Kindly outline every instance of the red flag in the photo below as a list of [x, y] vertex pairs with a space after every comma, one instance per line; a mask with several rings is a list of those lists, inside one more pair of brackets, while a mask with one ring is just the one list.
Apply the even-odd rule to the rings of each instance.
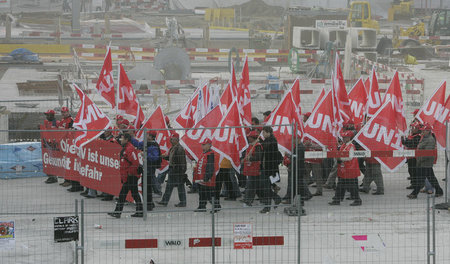
[[[401, 142], [401, 135], [397, 127], [397, 123], [392, 121], [392, 117], [396, 115], [395, 111], [390, 102], [385, 102], [353, 139], [360, 144], [365, 150], [369, 150], [373, 153], [377, 151], [391, 151], [404, 149]], [[403, 157], [391, 157], [375, 157], [376, 160], [391, 172], [396, 170], [402, 166], [406, 159]]]
[[[87, 97], [84, 93], [78, 86], [74, 84], [73, 86], [78, 94], [81, 101], [81, 105], [77, 115], [74, 121], [73, 126], [76, 130], [85, 130], [83, 131], [75, 131], [75, 137], [74, 142], [77, 147], [82, 147], [102, 134], [104, 129], [109, 129], [111, 122], [107, 115], [104, 114], [89, 97]], [[101, 130], [99, 131], [90, 131], [92, 130]]]
[[[170, 132], [167, 128], [167, 125], [165, 121], [165, 116], [163, 113], [161, 106], [158, 106], [151, 116], [143, 123], [142, 128], [136, 134], [136, 138], [142, 142], [144, 136], [144, 132], [143, 128], [155, 130], [156, 129], [157, 136], [156, 136], [155, 140], [159, 145], [162, 153], [168, 152], [171, 146], [170, 141]], [[160, 172], [166, 171], [168, 168], [168, 162], [165, 160], [163, 160], [161, 166], [158, 170]]]
[[223, 115], [224, 114], [226, 113], [229, 107], [230, 105], [231, 107], [232, 102], [235, 101], [235, 95], [233, 92], [233, 90], [230, 82], [229, 82], [226, 87], [220, 99], [220, 104]]
[[236, 92], [238, 91], [237, 88], [237, 83], [235, 71], [234, 65], [235, 64], [231, 63], [231, 78], [230, 83], [231, 81], [231, 86], [233, 93], [234, 96], [237, 96], [238, 93]]
[[201, 157], [202, 151], [201, 142], [205, 139], [212, 139], [212, 135], [215, 130], [209, 129], [202, 129], [208, 127], [218, 127], [219, 123], [222, 119], [222, 114], [219, 106], [217, 106], [212, 110], [194, 126], [194, 128], [186, 131], [186, 132], [180, 140], [180, 142], [182, 145], [190, 154], [196, 161]]
[[296, 115], [295, 119], [297, 126], [297, 132], [300, 137], [302, 137], [304, 132], [304, 128], [303, 124], [302, 113], [300, 103], [300, 83], [299, 78], [296, 78], [296, 79], [292, 85], [290, 91], [291, 89], [291, 94], [293, 102]]
[[194, 116], [194, 119], [195, 123], [199, 122], [209, 111], [208, 107], [209, 107], [210, 94], [209, 93], [208, 85], [206, 82], [198, 92], [198, 103], [197, 110]]
[[337, 122], [340, 124], [345, 121], [350, 120], [352, 116], [347, 92], [346, 90], [345, 83], [342, 73], [338, 55], [336, 56], [335, 65], [335, 72], [333, 80], [332, 90], [333, 100], [333, 106], [336, 107], [336, 114]]
[[249, 85], [250, 84], [248, 64], [248, 57], [246, 57], [243, 68], [238, 88], [238, 100], [240, 109], [242, 116], [242, 120], [245, 126], [246, 125], [251, 125], [252, 114], [251, 105], [251, 95]]
[[292, 141], [293, 135], [292, 128], [291, 124], [296, 124], [299, 138], [302, 138], [303, 128], [302, 123], [300, 117], [296, 111], [296, 107], [293, 100], [291, 90], [285, 94], [283, 98], [275, 109], [271, 114], [269, 119], [266, 123], [267, 126], [272, 126], [274, 135], [277, 139], [279, 148], [285, 152], [291, 153], [292, 147]]
[[[450, 121], [450, 95], [445, 102], [446, 103], [442, 106], [438, 105], [437, 104], [434, 116], [436, 119], [434, 123], [433, 124], [433, 131], [436, 137], [436, 139], [438, 146], [443, 150], [446, 146], [446, 124], [445, 126], [446, 121]], [[441, 85], [441, 89], [443, 85], [445, 91], [446, 82], [445, 82]], [[420, 114], [421, 116], [420, 111], [417, 116], [417, 118]]]
[[195, 120], [194, 115], [196, 114], [198, 105], [198, 100], [199, 96], [198, 94], [201, 87], [198, 87], [189, 100], [183, 108], [175, 119], [174, 121], [179, 127], [186, 128], [190, 128], [194, 126], [195, 124]]
[[369, 117], [373, 116], [377, 111], [381, 105], [381, 96], [380, 96], [378, 83], [376, 75], [375, 68], [372, 69], [372, 74], [368, 96], [367, 113]]
[[312, 113], [320, 104], [320, 103], [325, 95], [326, 93], [325, 87], [323, 87], [321, 91], [321, 92], [316, 100], [314, 105], [311, 111]]
[[305, 133], [305, 137], [307, 137], [323, 147], [327, 147], [329, 149], [335, 150], [337, 144], [336, 135], [337, 131], [336, 124], [334, 117], [332, 102], [332, 95], [331, 91], [328, 91], [311, 114], [306, 123], [304, 129]]
[[428, 123], [433, 125], [438, 118], [440, 114], [441, 114], [445, 104], [446, 86], [446, 82], [444, 81], [433, 93], [429, 99], [425, 102], [418, 112], [415, 117], [422, 123]]
[[112, 64], [112, 60], [110, 47], [108, 47], [103, 66], [100, 73], [96, 86], [98, 92], [112, 108], [116, 107], [115, 97], [114, 84]]
[[219, 127], [224, 127], [215, 130], [213, 136], [212, 144], [212, 148], [223, 157], [224, 157], [231, 161], [232, 165], [235, 170], [239, 171], [240, 167], [240, 157], [242, 153], [248, 146], [248, 144], [245, 131], [243, 127], [235, 128], [238, 126], [242, 126], [242, 122], [240, 116], [239, 110], [236, 101], [233, 101], [227, 112], [223, 117], [218, 126]]
[[135, 127], [139, 127], [143, 122], [145, 118], [133, 88], [123, 67], [122, 64], [119, 64], [119, 79], [118, 84], [119, 82], [118, 95], [118, 112], [128, 115], [133, 116], [135, 120], [134, 125]]
[[396, 116], [395, 114], [395, 119], [397, 123], [397, 126], [400, 132], [405, 133], [408, 127], [407, 126], [404, 109], [401, 87], [399, 79], [398, 72], [396, 71], [391, 82], [389, 87], [385, 95], [383, 102], [390, 101], [394, 110], [395, 110]]
[[350, 109], [352, 113], [354, 122], [356, 124], [358, 124], [364, 121], [364, 116], [366, 112], [367, 98], [367, 94], [362, 79], [359, 79], [355, 84], [349, 94]]

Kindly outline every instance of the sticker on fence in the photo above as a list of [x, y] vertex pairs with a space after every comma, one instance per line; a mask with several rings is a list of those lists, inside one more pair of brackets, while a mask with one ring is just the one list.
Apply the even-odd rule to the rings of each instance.
[[236, 223], [233, 225], [234, 235], [234, 249], [252, 249], [253, 245], [252, 224], [250, 223]]
[[79, 217], [77, 216], [67, 216], [65, 217], [54, 217], [54, 242], [67, 242], [74, 241], [78, 240], [79, 236]]
[[380, 235], [381, 234], [369, 234], [365, 235], [353, 235], [352, 237], [355, 242], [356, 242], [363, 252], [367, 253], [372, 252], [379, 252], [383, 250], [386, 246], [383, 240]]
[[14, 249], [15, 245], [15, 230], [14, 221], [8, 221], [4, 222], [0, 222], [0, 250], [5, 249]]

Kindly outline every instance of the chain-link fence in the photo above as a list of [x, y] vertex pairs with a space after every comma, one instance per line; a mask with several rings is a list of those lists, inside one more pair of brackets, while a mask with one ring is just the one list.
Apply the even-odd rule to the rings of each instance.
[[[450, 240], [450, 233], [446, 228], [450, 219], [447, 210], [436, 210], [439, 204], [444, 208], [448, 201], [446, 178], [446, 159], [443, 151], [437, 151], [437, 159], [433, 167], [437, 182], [428, 176], [430, 185], [418, 181], [405, 164], [392, 173], [369, 158], [375, 157], [392, 158], [418, 158], [432, 154], [420, 151], [387, 153], [356, 151], [344, 153], [328, 148], [318, 147], [304, 139], [301, 144], [294, 125], [281, 125], [270, 128], [254, 127], [200, 128], [185, 130], [168, 129], [146, 130], [142, 133], [127, 129], [106, 131], [98, 138], [78, 149], [72, 142], [79, 134], [73, 131], [52, 129], [32, 131], [41, 135], [41, 142], [8, 143], [0, 145], [0, 163], [1, 191], [0, 226], [3, 232], [0, 238], [0, 263], [152, 263], [210, 263], [424, 263], [428, 260], [446, 264], [450, 259], [447, 247]], [[346, 178], [339, 167], [343, 163], [359, 159], [358, 166], [352, 166], [346, 174], [360, 174], [356, 182], [341, 181]], [[411, 181], [418, 192], [416, 197], [406, 198]], [[140, 163], [146, 177], [136, 177]], [[232, 146], [239, 155], [216, 155], [229, 153]], [[72, 240], [77, 229], [79, 234], [75, 242], [55, 242]], [[352, 195], [339, 193], [343, 185]], [[269, 143], [271, 135], [278, 135], [277, 142]], [[436, 183], [443, 189], [441, 193]], [[353, 192], [355, 187], [361, 191]], [[5, 130], [0, 133], [12, 133]]]

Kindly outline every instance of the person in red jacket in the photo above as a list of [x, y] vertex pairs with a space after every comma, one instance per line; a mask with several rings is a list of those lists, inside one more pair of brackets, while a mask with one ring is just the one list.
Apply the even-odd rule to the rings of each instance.
[[270, 212], [270, 204], [271, 200], [269, 197], [269, 192], [271, 189], [270, 183], [270, 179], [263, 176], [261, 172], [261, 164], [263, 160], [263, 149], [262, 145], [258, 142], [259, 132], [253, 130], [247, 135], [249, 146], [245, 153], [244, 157], [241, 161], [243, 168], [243, 175], [247, 177], [244, 202], [245, 206], [252, 206], [253, 201], [256, 193], [260, 198], [262, 204], [267, 205], [259, 213], [266, 213]]
[[[73, 126], [73, 120], [67, 107], [62, 107], [61, 110], [62, 118], [58, 123], [58, 128], [65, 129], [71, 129]], [[63, 183], [59, 184], [62, 186], [65, 187], [72, 185], [73, 181], [65, 179]]]
[[127, 134], [122, 134], [121, 139], [122, 149], [120, 153], [120, 171], [121, 181], [123, 185], [119, 194], [119, 200], [113, 213], [108, 213], [108, 215], [116, 218], [120, 218], [126, 198], [126, 197], [130, 191], [133, 198], [136, 204], [136, 213], [130, 216], [135, 217], [143, 217], [143, 207], [142, 202], [140, 196], [138, 192], [138, 169], [139, 165], [138, 152], [136, 148], [131, 144], [131, 135]]
[[[339, 150], [339, 156], [342, 157], [337, 159], [338, 167], [337, 171], [338, 181], [333, 201], [328, 204], [333, 205], [339, 205], [344, 198], [346, 191], [349, 191], [354, 202], [349, 206], [358, 206], [362, 204], [359, 194], [358, 189], [358, 178], [360, 174], [359, 166], [357, 158], [352, 157], [351, 152], [355, 150], [355, 146], [351, 142], [351, 140], [354, 135], [353, 131], [343, 131], [341, 135], [343, 142]], [[344, 157], [348, 155], [348, 158]]]
[[216, 165], [215, 154], [211, 147], [211, 143], [212, 143], [210, 139], [206, 139], [201, 143], [203, 152], [202, 155], [198, 160], [197, 166], [195, 168], [195, 172], [199, 180], [197, 182], [199, 185], [199, 207], [194, 211], [199, 212], [206, 212], [206, 205], [209, 200], [212, 204], [212, 199], [214, 196], [214, 200], [213, 209], [221, 209], [219, 197], [216, 197], [215, 193], [216, 179]]
[[70, 129], [72, 128], [73, 124], [73, 120], [71, 116], [68, 108], [66, 107], [62, 107], [61, 110], [62, 118], [59, 123], [59, 128]]

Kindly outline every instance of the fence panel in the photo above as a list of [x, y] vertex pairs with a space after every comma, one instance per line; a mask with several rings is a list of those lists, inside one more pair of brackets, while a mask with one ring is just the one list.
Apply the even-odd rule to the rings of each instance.
[[[159, 172], [155, 174], [161, 185], [153, 183], [144, 188], [146, 181], [151, 182], [151, 178], [138, 178], [140, 198], [144, 203], [144, 217], [133, 217], [137, 210], [129, 193], [119, 220], [111, 216], [117, 206], [117, 197], [123, 185], [120, 175], [121, 146], [111, 138], [107, 140], [98, 139], [77, 150], [70, 141], [72, 131], [32, 131], [43, 135], [41, 142], [0, 145], [0, 226], [14, 220], [15, 232], [15, 247], [8, 249], [4, 246], [4, 238], [0, 237], [0, 263], [74, 263], [77, 256], [80, 263], [84, 252], [84, 263], [149, 263], [152, 258], [155, 263], [213, 263], [245, 263], [350, 263], [426, 263], [427, 257], [427, 194], [420, 192], [416, 200], [405, 197], [412, 191], [405, 189], [410, 183], [407, 165], [394, 172], [382, 171], [384, 183], [383, 195], [372, 195], [381, 189], [375, 184], [360, 186], [365, 191], [360, 193], [362, 206], [348, 206], [353, 202], [348, 195], [336, 206], [328, 205], [336, 194], [332, 179], [327, 182], [335, 153], [319, 151], [310, 146], [306, 150], [306, 177], [296, 171], [296, 157], [301, 157], [301, 148], [295, 149], [290, 158], [291, 164], [285, 159], [279, 167], [280, 182], [256, 182], [256, 195], [248, 195], [249, 185], [244, 184], [245, 177], [239, 176], [250, 171], [233, 172], [232, 165], [228, 164], [229, 170], [222, 170], [220, 189], [208, 189], [212, 197], [219, 190], [220, 210], [211, 215], [213, 201], [207, 201], [206, 210], [201, 210], [200, 195], [183, 177], [181, 184], [186, 190], [186, 200], [174, 193], [167, 201], [163, 198], [168, 186], [173, 183], [172, 175]], [[84, 223], [79, 222], [84, 235], [84, 245], [79, 240], [77, 245], [85, 247], [76, 251], [75, 242], [55, 243], [53, 235], [54, 217], [75, 215], [75, 200], [84, 199]], [[448, 212], [436, 210], [436, 261], [445, 264], [450, 258], [447, 250], [450, 234], [448, 230]], [[266, 161], [275, 160], [278, 150], [265, 147], [262, 151], [261, 173], [267, 181], [273, 175]], [[445, 168], [444, 152], [439, 151], [434, 171], [440, 186], [444, 188]], [[306, 216], [287, 216], [285, 209], [296, 209], [294, 195], [301, 192]], [[176, 130], [190, 149], [189, 157], [202, 152], [201, 145], [194, 147], [182, 136], [190, 132]], [[198, 164], [187, 162], [186, 176], [189, 181], [195, 183], [193, 176]], [[306, 181], [309, 193], [317, 196], [303, 195], [302, 181]], [[46, 174], [58, 176], [55, 182], [44, 183], [48, 178]], [[167, 152], [170, 145], [167, 141], [162, 147], [162, 153]], [[442, 196], [436, 198], [436, 203], [446, 202]], [[257, 177], [248, 174], [247, 184]], [[203, 132], [213, 133], [214, 128], [205, 128]], [[152, 137], [144, 137], [141, 142], [148, 143]], [[277, 133], [283, 130], [281, 126], [272, 128]], [[243, 159], [243, 166], [255, 161]], [[359, 177], [358, 186], [363, 182], [363, 174]], [[252, 249], [234, 249], [251, 245]], [[151, 196], [144, 195], [149, 189], [153, 192]], [[65, 180], [74, 181], [61, 186]], [[284, 126], [284, 132], [293, 127]], [[273, 158], [264, 160], [264, 154]], [[150, 197], [155, 205], [148, 204]], [[300, 260], [297, 254], [300, 243]], [[291, 148], [295, 144], [291, 137]], [[282, 155], [287, 151], [280, 148]], [[158, 129], [157, 135], [164, 132]], [[198, 136], [204, 133], [191, 133]], [[213, 237], [216, 242], [212, 248]]]

